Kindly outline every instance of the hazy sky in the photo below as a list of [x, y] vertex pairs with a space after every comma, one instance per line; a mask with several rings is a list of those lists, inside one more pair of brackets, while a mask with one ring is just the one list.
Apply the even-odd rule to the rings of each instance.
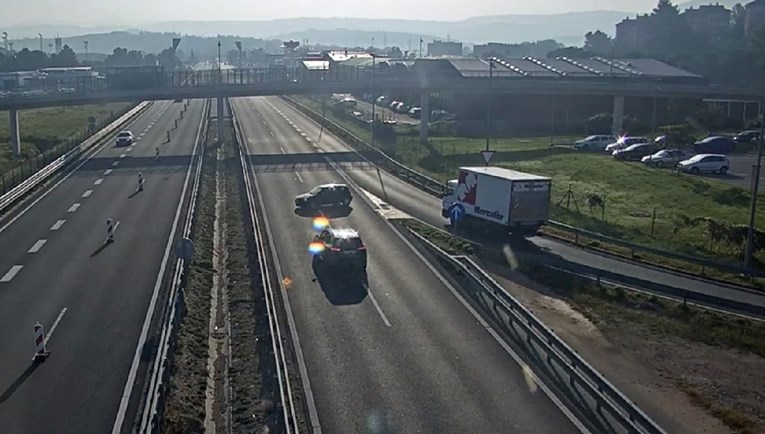
[[0, 25], [29, 24], [78, 24], [87, 25], [110, 24], [136, 24], [176, 20], [246, 20], [297, 17], [367, 17], [454, 20], [475, 16], [502, 14], [547, 14], [574, 11], [605, 10], [636, 11], [649, 11], [658, 0], [371, 0], [144, 0], [1, 0], [5, 4], [0, 7]]

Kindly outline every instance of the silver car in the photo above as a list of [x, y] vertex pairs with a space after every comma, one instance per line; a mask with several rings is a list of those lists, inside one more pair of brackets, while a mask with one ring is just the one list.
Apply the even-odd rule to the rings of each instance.
[[691, 156], [688, 152], [678, 149], [663, 149], [651, 155], [643, 157], [641, 161], [648, 166], [661, 167], [674, 167], [678, 163], [687, 159]]

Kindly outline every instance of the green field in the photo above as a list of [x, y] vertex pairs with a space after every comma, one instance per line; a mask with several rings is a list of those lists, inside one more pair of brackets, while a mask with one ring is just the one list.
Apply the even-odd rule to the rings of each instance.
[[[720, 243], [712, 243], [705, 226], [682, 227], [675, 231], [677, 220], [683, 216], [692, 218], [705, 217], [729, 224], [746, 224], [748, 220], [750, 195], [746, 190], [709, 177], [678, 175], [674, 171], [648, 168], [639, 163], [617, 161], [603, 154], [577, 151], [569, 147], [550, 147], [550, 137], [512, 138], [492, 139], [491, 148], [496, 151], [492, 164], [551, 177], [553, 181], [553, 219], [565, 223], [645, 245], [729, 260], [736, 259], [736, 248]], [[431, 137], [429, 146], [420, 146], [415, 137], [399, 137], [394, 144], [379, 144], [403, 163], [440, 180], [455, 178], [459, 166], [484, 164], [479, 153], [485, 146], [485, 138]], [[336, 119], [327, 109], [327, 117], [339, 123], [368, 141], [371, 134], [361, 126], [349, 121]], [[586, 203], [586, 197], [591, 194], [599, 195], [605, 202], [605, 211], [601, 208], [590, 209]], [[765, 229], [765, 204], [760, 200], [756, 225]], [[571, 142], [572, 137], [555, 137], [555, 143]], [[301, 102], [307, 102], [315, 109], [319, 104], [302, 97]]]
[[9, 111], [0, 112], [0, 174], [4, 173], [16, 166], [25, 159], [43, 152], [63, 142], [69, 137], [87, 128], [88, 118], [94, 115], [98, 120], [107, 119], [112, 113], [117, 114], [125, 110], [131, 104], [127, 103], [110, 103], [110, 104], [64, 107], [55, 107], [31, 110], [26, 110], [19, 112], [19, 119], [22, 142], [22, 157], [13, 157], [10, 152]]

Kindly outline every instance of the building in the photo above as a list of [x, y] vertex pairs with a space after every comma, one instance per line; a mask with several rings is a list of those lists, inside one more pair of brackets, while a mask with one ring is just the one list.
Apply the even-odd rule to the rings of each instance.
[[765, 26], [765, 0], [755, 0], [745, 5], [746, 12], [745, 27], [745, 33], [747, 37], [753, 37], [758, 30]]
[[463, 45], [461, 42], [443, 41], [436, 40], [427, 44], [427, 51], [428, 57], [435, 57], [454, 56], [461, 57], [463, 54]]
[[615, 48], [622, 53], [639, 50], [644, 47], [650, 37], [651, 33], [649, 16], [645, 15], [634, 18], [626, 18], [616, 25]]
[[703, 5], [696, 9], [691, 8], [686, 10], [682, 15], [686, 20], [688, 24], [696, 34], [703, 35], [713, 40], [717, 40], [724, 36], [730, 28], [731, 15], [731, 11], [722, 5]]

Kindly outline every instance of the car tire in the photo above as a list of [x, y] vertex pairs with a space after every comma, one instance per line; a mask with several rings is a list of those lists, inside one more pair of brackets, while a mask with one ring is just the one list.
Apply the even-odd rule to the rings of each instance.
[[728, 167], [724, 166], [720, 168], [719, 172], [721, 175], [725, 175], [727, 173], [728, 169]]
[[690, 170], [690, 172], [695, 174], [699, 173], [700, 169], [699, 168], [694, 166]]

